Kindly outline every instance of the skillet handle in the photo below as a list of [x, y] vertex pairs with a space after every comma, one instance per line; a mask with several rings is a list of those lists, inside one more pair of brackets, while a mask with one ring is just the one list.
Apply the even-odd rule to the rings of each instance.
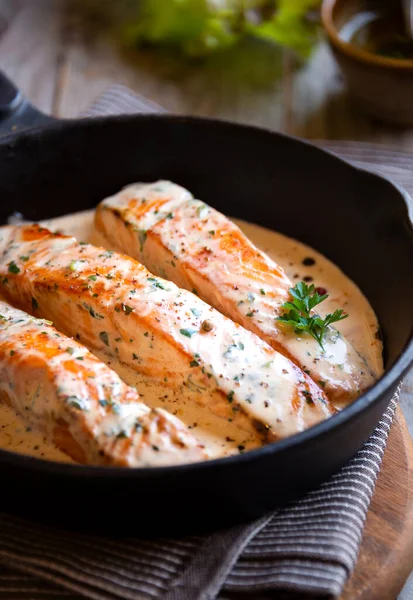
[[0, 73], [0, 136], [22, 130], [33, 126], [42, 125], [55, 120], [51, 117], [42, 113], [33, 106], [23, 95], [18, 89], [6, 76], [1, 70]]

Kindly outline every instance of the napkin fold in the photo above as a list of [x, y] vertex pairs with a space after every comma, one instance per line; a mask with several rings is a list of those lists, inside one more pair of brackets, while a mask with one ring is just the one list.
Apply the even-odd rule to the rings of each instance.
[[[238, 526], [206, 536], [197, 536], [173, 539], [142, 540], [134, 538], [104, 538], [62, 531], [0, 513], [0, 599], [22, 599], [78, 600], [83, 597], [99, 600], [205, 600], [242, 598], [260, 600], [278, 592], [277, 599], [288, 593], [288, 598], [338, 597], [355, 565], [367, 511], [371, 500], [398, 398], [399, 390], [390, 403], [371, 438], [348, 465], [326, 482], [299, 501], [247, 525]], [[379, 172], [390, 177], [413, 194], [413, 156], [370, 144], [347, 142], [318, 142], [324, 146], [361, 167]], [[95, 116], [107, 114], [164, 111], [161, 107], [121, 86], [114, 86], [100, 97], [82, 116]], [[404, 402], [412, 403], [410, 395]]]

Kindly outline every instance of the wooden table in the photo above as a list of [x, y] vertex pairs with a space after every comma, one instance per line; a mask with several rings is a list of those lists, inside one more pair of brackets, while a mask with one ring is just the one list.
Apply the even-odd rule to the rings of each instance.
[[[372, 121], [353, 109], [347, 97], [340, 74], [325, 44], [321, 43], [307, 64], [300, 66], [289, 51], [268, 50], [251, 44], [238, 50], [236, 56], [217, 57], [207, 63], [183, 64], [172, 58], [141, 51], [123, 50], [95, 24], [85, 23], [84, 12], [85, 0], [0, 0], [0, 66], [17, 84], [31, 101], [45, 112], [62, 117], [74, 117], [111, 84], [123, 84], [155, 101], [172, 112], [214, 116], [254, 124], [311, 139], [354, 139], [387, 144], [401, 150], [413, 150], [413, 129], [395, 129]], [[412, 599], [413, 593], [411, 589], [400, 596], [404, 600]]]
[[253, 45], [240, 50], [236, 57], [217, 58], [206, 64], [184, 65], [172, 58], [155, 56], [147, 52], [122, 51], [110, 40], [100, 35], [97, 27], [82, 27], [83, 15], [78, 7], [87, 4], [87, 0], [0, 0], [0, 65], [38, 107], [57, 116], [74, 117], [108, 86], [115, 83], [122, 83], [154, 100], [173, 112], [214, 116], [261, 125], [277, 130], [308, 138], [331, 139], [354, 139], [378, 142], [413, 151], [413, 130], [394, 129], [373, 122], [352, 108], [345, 93], [340, 75], [325, 44], [320, 44], [306, 66], [299, 66], [289, 51], [266, 51]]

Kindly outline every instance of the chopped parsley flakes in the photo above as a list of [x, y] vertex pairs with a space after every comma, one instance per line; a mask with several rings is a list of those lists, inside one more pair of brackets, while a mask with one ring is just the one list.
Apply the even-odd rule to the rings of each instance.
[[11, 261], [8, 265], [8, 272], [11, 273], [16, 274], [20, 273], [20, 269], [14, 261]]
[[199, 332], [195, 329], [185, 328], [187, 329], [180, 329], [180, 333], [185, 336], [189, 338], [190, 338], [197, 333]]

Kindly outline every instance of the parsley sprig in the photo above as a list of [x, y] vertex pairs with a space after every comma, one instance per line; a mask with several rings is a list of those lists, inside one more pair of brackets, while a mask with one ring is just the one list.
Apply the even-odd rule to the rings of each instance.
[[296, 332], [304, 331], [313, 337], [324, 351], [323, 340], [328, 327], [333, 323], [344, 319], [350, 316], [341, 309], [337, 309], [331, 314], [327, 314], [323, 320], [316, 312], [310, 314], [313, 309], [327, 298], [328, 294], [320, 295], [316, 290], [314, 285], [309, 286], [304, 282], [299, 282], [295, 287], [288, 289], [292, 298], [291, 302], [284, 303], [281, 307], [285, 312], [276, 319], [293, 327]]

